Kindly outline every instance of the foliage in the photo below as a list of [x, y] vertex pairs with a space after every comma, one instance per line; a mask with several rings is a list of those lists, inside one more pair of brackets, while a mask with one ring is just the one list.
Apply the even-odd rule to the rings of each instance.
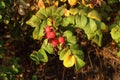
[[[74, 64], [76, 65], [76, 69], [79, 70], [85, 64], [82, 57], [82, 60], [80, 57], [84, 55], [82, 51], [81, 49], [76, 50], [78, 51], [71, 52], [71, 49], [68, 47], [72, 45], [77, 45], [77, 38], [78, 37], [74, 36], [75, 31], [71, 31], [73, 30], [71, 29], [75, 30], [77, 27], [83, 30], [87, 36], [88, 40], [93, 40], [99, 46], [101, 46], [102, 42], [102, 31], [107, 29], [107, 26], [102, 22], [101, 21], [98, 15], [97, 11], [91, 11], [86, 15], [81, 13], [81, 14], [78, 13], [82, 10], [75, 9], [71, 9], [76, 12], [75, 13], [71, 13], [72, 11], [70, 12], [71, 8], [70, 10], [66, 10], [69, 12], [65, 12], [66, 8], [64, 6], [56, 8], [57, 7], [52, 6], [47, 8], [42, 8], [34, 15], [26, 23], [35, 28], [33, 32], [33, 38], [39, 40], [40, 40], [44, 39], [44, 41], [42, 46], [39, 50], [44, 49], [43, 51], [45, 50], [49, 53], [54, 53], [52, 48], [53, 47], [48, 45], [50, 45], [46, 39], [43, 38], [45, 38], [45, 33], [44, 31], [46, 26], [52, 26], [54, 29], [57, 35], [57, 36], [62, 35], [66, 38], [66, 44], [60, 49], [59, 49], [59, 45], [58, 48], [59, 50], [57, 52], [60, 51], [64, 52], [64, 55], [69, 53], [68, 57], [67, 55], [63, 62], [64, 66], [69, 67], [73, 66]], [[38, 61], [41, 61], [41, 58], [36, 55], [38, 54], [34, 54], [34, 57], [38, 57], [38, 59], [33, 59], [33, 56], [32, 59], [38, 63]], [[77, 55], [73, 55], [75, 52], [81, 54], [81, 51], [82, 53], [82, 55], [78, 56]], [[68, 48], [68, 51], [65, 52], [61, 50], [67, 49], [65, 48]], [[45, 54], [44, 56], [48, 56], [46, 54], [45, 52], [42, 53], [41, 51], [41, 54]], [[45, 47], [44, 48], [45, 43], [44, 45], [45, 42], [47, 46]], [[44, 57], [45, 61], [42, 62], [46, 62], [46, 60]], [[71, 63], [70, 65], [66, 63]], [[94, 15], [91, 14], [95, 13], [94, 14]], [[64, 15], [67, 14], [69, 15]], [[61, 54], [63, 54], [62, 52]], [[82, 63], [79, 63], [80, 62]]]
[[[6, 38], [6, 35], [10, 36], [10, 38], [14, 38], [14, 40], [18, 39], [16, 40], [24, 41], [27, 35], [27, 38], [31, 39], [31, 33], [32, 31], [32, 36], [35, 41], [39, 41], [41, 44], [36, 47], [40, 46], [38, 50], [34, 50], [29, 56], [36, 64], [39, 64], [43, 62], [45, 63], [49, 61], [49, 55], [53, 55], [58, 57], [60, 61], [63, 61], [63, 65], [67, 68], [73, 67], [73, 65], [78, 72], [82, 67], [84, 67], [86, 63], [85, 60], [85, 53], [83, 49], [83, 45], [79, 44], [83, 41], [78, 38], [82, 36], [78, 36], [79, 30], [84, 34], [82, 34], [85, 40], [86, 41], [90, 42], [90, 46], [94, 44], [94, 45], [98, 47], [96, 48], [105, 46], [104, 42], [102, 41], [105, 39], [108, 41], [113, 40], [119, 49], [120, 47], [120, 11], [119, 6], [120, 0], [94, 0], [94, 2], [91, 0], [39, 0], [38, 3], [37, 7], [35, 12], [31, 12], [30, 14], [25, 14], [25, 10], [28, 11], [31, 9], [24, 0], [17, 0], [21, 2], [16, 2], [13, 0], [0, 0], [0, 31], [4, 30], [0, 36], [0, 59], [4, 59], [4, 40], [2, 40], [2, 38]], [[11, 79], [15, 79], [16, 75], [21, 73], [17, 58], [14, 58], [11, 62], [13, 63], [9, 67], [5, 65], [0, 66], [1, 70], [0, 71], [0, 77], [1, 77], [6, 80]], [[37, 80], [37, 76], [33, 74], [33, 80]], [[119, 58], [120, 54], [120, 51], [119, 50], [116, 54]], [[106, 36], [106, 32], [109, 36], [110, 34], [109, 40]], [[49, 25], [50, 30], [46, 31], [46, 29]], [[60, 37], [62, 37], [62, 40], [59, 40]], [[32, 27], [30, 29], [28, 25]], [[52, 31], [52, 34], [48, 33]], [[79, 29], [78, 32], [75, 30]], [[18, 13], [18, 15], [15, 14]], [[27, 19], [30, 18], [29, 20]]]

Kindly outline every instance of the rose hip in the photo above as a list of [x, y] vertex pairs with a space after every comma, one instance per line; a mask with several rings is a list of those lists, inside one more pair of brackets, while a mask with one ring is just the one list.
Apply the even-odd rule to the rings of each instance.
[[65, 38], [64, 37], [60, 37], [59, 36], [58, 41], [60, 44], [64, 44], [65, 42]]
[[45, 29], [46, 34], [47, 32], [51, 32], [51, 26], [46, 26]]
[[46, 38], [50, 39], [54, 39], [56, 36], [56, 34], [55, 33], [51, 31], [52, 32], [47, 32], [46, 34]]
[[53, 47], [56, 47], [58, 43], [58, 40], [54, 39], [56, 40], [52, 40], [51, 43]]

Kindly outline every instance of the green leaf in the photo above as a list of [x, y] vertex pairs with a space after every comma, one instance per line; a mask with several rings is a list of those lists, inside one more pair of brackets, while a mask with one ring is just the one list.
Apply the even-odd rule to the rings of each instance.
[[59, 23], [62, 23], [62, 17], [59, 17], [54, 19], [55, 23], [55, 27], [57, 27], [61, 24]]
[[89, 19], [90, 21], [89, 20], [90, 26], [90, 33], [94, 33], [97, 29], [97, 25], [95, 21], [93, 19]]
[[[40, 61], [44, 62], [48, 62], [48, 57], [44, 50], [45, 49], [40, 49], [38, 52], [38, 56], [40, 60]], [[42, 58], [41, 59], [41, 57], [42, 57]]]
[[65, 36], [66, 37], [68, 42], [74, 44], [78, 43], [77, 42], [77, 40], [76, 36], [73, 36], [72, 32], [68, 30], [65, 31], [63, 36]]
[[79, 58], [84, 59], [84, 54], [82, 50], [79, 50], [71, 49], [72, 54], [75, 55], [79, 56]]
[[70, 14], [75, 15], [79, 13], [79, 9], [75, 8], [72, 8], [68, 11], [70, 11]]
[[52, 12], [58, 14], [58, 18], [59, 17], [63, 16], [64, 12], [64, 7], [61, 7], [57, 8], [56, 12]]
[[68, 38], [68, 37], [73, 35], [73, 34], [70, 30], [66, 30], [63, 35], [64, 36]]
[[[39, 64], [40, 62], [40, 60], [38, 56], [37, 57], [38, 52], [34, 51], [36, 52], [32, 52], [34, 53], [30, 54], [30, 58], [34, 61], [37, 63], [35, 64]], [[41, 56], [40, 58], [42, 58]]]
[[30, 57], [34, 62], [35, 60], [36, 64], [39, 64], [41, 60], [43, 62], [47, 62], [48, 61], [48, 57], [44, 50], [42, 49], [40, 49], [37, 53], [36, 51], [31, 54], [30, 53]]
[[117, 51], [117, 56], [120, 57], [120, 50], [118, 53]]
[[41, 48], [42, 48], [50, 54], [53, 54], [54, 50], [53, 51], [53, 47], [49, 42], [48, 44], [48, 39], [45, 39], [43, 43]]
[[38, 18], [38, 17], [34, 15], [25, 23], [31, 26], [32, 27], [39, 27], [39, 26], [41, 22], [40, 18]]
[[72, 44], [71, 46], [70, 44], [70, 49], [77, 50], [81, 49], [79, 48], [81, 47], [77, 44]]
[[101, 24], [100, 29], [105, 32], [108, 32], [108, 27], [105, 23], [101, 22]]
[[46, 10], [46, 8], [40, 8], [40, 9], [36, 14], [36, 16], [40, 18], [40, 19], [44, 19], [48, 17]]
[[102, 33], [99, 29], [96, 33], [96, 34], [93, 39], [94, 42], [99, 46], [101, 46], [102, 42]]
[[74, 24], [74, 16], [70, 15], [70, 16], [63, 18], [63, 22], [60, 24], [65, 27], [69, 25], [70, 24]]
[[52, 19], [51, 18], [47, 18], [47, 24], [48, 26], [52, 26]]
[[38, 79], [37, 75], [33, 75], [32, 78], [32, 80], [38, 80]]
[[33, 38], [39, 40], [41, 40], [45, 33], [44, 32], [44, 27], [46, 26], [47, 22], [48, 21], [43, 21], [41, 25], [36, 27], [35, 28], [33, 32]]
[[63, 50], [59, 52], [59, 58], [60, 60], [64, 60], [67, 56], [71, 55], [71, 51], [67, 48], [64, 48]]
[[96, 32], [91, 32], [90, 23], [88, 23], [83, 29], [85, 33], [87, 36], [88, 40], [92, 39], [94, 37], [95, 33]]
[[46, 8], [46, 12], [47, 16], [52, 16], [52, 10], [55, 8], [53, 6], [51, 7]]
[[69, 36], [67, 39], [67, 41], [73, 44], [76, 44], [77, 43], [77, 39], [76, 36]]
[[77, 71], [81, 69], [85, 64], [85, 63], [81, 58], [79, 55], [74, 55], [76, 60], [75, 67]]
[[2, 19], [2, 15], [0, 15], [0, 21]]
[[115, 40], [117, 43], [120, 42], [120, 26], [117, 25], [113, 27], [110, 33], [114, 41]]
[[72, 44], [74, 45], [70, 45], [70, 49], [72, 54], [75, 55], [79, 56], [81, 59], [84, 59], [84, 54], [79, 45], [77, 44]]
[[43, 11], [45, 12], [45, 11], [44, 7], [43, 10], [40, 9], [40, 11], [39, 9], [35, 15], [39, 18], [42, 19], [46, 19], [46, 17], [43, 13], [42, 10]]
[[96, 20], [101, 21], [101, 17], [97, 11], [95, 10], [93, 10], [88, 13], [88, 17]]
[[76, 26], [82, 28], [83, 28], [87, 25], [88, 21], [87, 17], [83, 15], [79, 16], [77, 14], [76, 19]]
[[5, 2], [4, 1], [0, 1], [0, 8], [3, 9], [6, 7]]
[[66, 16], [64, 19], [63, 17], [63, 20], [61, 24], [61, 25], [65, 27], [69, 25], [69, 21], [68, 23]]

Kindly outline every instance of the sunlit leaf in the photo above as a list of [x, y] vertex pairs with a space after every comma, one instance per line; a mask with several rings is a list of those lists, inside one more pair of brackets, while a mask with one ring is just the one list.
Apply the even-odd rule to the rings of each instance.
[[67, 26], [70, 24], [74, 24], [74, 16], [71, 16], [70, 14], [70, 16], [63, 18], [63, 23], [62, 21], [61, 25], [66, 27]]
[[53, 51], [53, 47], [50, 43], [49, 44], [47, 39], [46, 38], [43, 43], [41, 48], [42, 48], [50, 54], [53, 54], [54, 49]]
[[67, 30], [65, 31], [63, 36], [68, 37], [73, 35], [71, 31], [69, 30]]
[[[60, 18], [62, 15], [63, 17], [64, 11], [64, 7], [58, 7], [56, 11], [57, 12], [52, 12], [58, 14]], [[54, 16], [54, 15], [53, 14], [53, 16]]]
[[120, 42], [120, 26], [116, 25], [115, 27], [114, 25], [114, 29], [113, 27], [110, 33], [112, 37], [117, 43]]
[[38, 18], [38, 17], [34, 15], [25, 23], [31, 26], [32, 27], [39, 27], [41, 22], [40, 18]]
[[68, 31], [65, 31], [63, 36], [65, 36], [66, 37], [68, 42], [72, 44], [76, 44], [77, 43], [77, 39], [76, 36], [73, 35], [71, 31], [67, 30]]
[[96, 20], [101, 21], [101, 18], [99, 14], [96, 10], [93, 10], [88, 13], [88, 17]]
[[35, 15], [41, 19], [44, 19], [48, 17], [46, 10], [46, 8], [40, 8], [39, 10]]
[[75, 57], [72, 55], [70, 55], [66, 57], [65, 58], [63, 61], [63, 65], [68, 68], [74, 66], [75, 62]]
[[76, 19], [76, 26], [82, 28], [84, 28], [88, 22], [88, 21], [87, 17], [83, 15], [79, 16], [77, 14]]
[[77, 4], [77, 0], [68, 0], [69, 5], [72, 6], [76, 5]]
[[90, 32], [93, 33], [97, 30], [97, 25], [95, 21], [91, 19], [89, 19], [90, 21], [89, 20], [90, 28]]
[[46, 8], [46, 12], [47, 16], [52, 16], [52, 12], [53, 14], [52, 10], [56, 8], [52, 7], [54, 6]]
[[72, 8], [69, 10], [70, 14], [75, 15], [79, 13], [79, 9], [75, 8]]
[[67, 48], [64, 48], [63, 50], [59, 52], [59, 58], [60, 60], [64, 60], [67, 56], [71, 55], [71, 51]]
[[48, 21], [43, 21], [41, 25], [37, 27], [36, 26], [33, 32], [33, 38], [36, 39], [41, 40], [43, 38], [44, 34], [44, 27], [46, 26], [47, 22]]
[[62, 2], [66, 2], [68, 0], [59, 0]]
[[41, 8], [45, 8], [45, 6], [43, 0], [39, 0], [38, 3], [38, 7]]
[[76, 44], [77, 43], [77, 39], [76, 36], [70, 36], [68, 37], [67, 38], [68, 42], [73, 43], [71, 44]]

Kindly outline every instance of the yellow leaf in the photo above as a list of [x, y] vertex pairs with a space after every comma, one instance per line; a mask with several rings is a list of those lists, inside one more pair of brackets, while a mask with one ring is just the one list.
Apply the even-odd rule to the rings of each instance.
[[65, 8], [64, 10], [64, 14], [65, 16], [69, 16], [70, 15], [70, 11]]
[[66, 0], [59, 0], [62, 2], [66, 2]]
[[54, 6], [58, 7], [59, 1], [56, 1], [54, 4]]
[[45, 6], [43, 0], [39, 0], [38, 5], [39, 8], [45, 8]]
[[68, 68], [73, 66], [75, 63], [75, 57], [72, 55], [70, 55], [66, 57], [65, 58], [63, 62], [63, 65]]
[[85, 5], [86, 5], [86, 4], [85, 0], [82, 0], [82, 4]]
[[77, 4], [77, 0], [68, 0], [68, 3], [71, 5], [69, 6], [73, 6]]

